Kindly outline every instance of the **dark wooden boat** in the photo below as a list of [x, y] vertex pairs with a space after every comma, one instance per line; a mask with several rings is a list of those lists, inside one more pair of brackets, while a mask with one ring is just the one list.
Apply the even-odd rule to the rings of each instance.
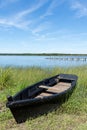
[[[76, 84], [77, 78], [77, 76], [76, 75], [66, 74], [60, 74], [55, 76], [44, 80], [37, 83], [33, 85], [29, 86], [16, 94], [17, 95], [12, 96], [8, 96], [7, 99], [8, 100], [6, 104], [7, 107], [10, 108], [11, 111], [17, 123], [20, 123], [25, 121], [25, 120], [33, 115], [34, 115], [39, 112], [40, 114], [42, 110], [44, 111], [50, 108], [51, 110], [51, 103], [54, 107], [56, 103], [57, 105], [63, 102], [67, 99], [68, 99], [69, 95], [71, 95], [72, 92]], [[45, 106], [47, 107], [45, 110]]]

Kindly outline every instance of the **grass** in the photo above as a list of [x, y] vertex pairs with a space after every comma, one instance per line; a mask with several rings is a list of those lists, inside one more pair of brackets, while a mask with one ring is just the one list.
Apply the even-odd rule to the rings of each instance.
[[[9, 67], [5, 68], [0, 68], [0, 129], [3, 130], [36, 130], [34, 129], [41, 130], [57, 130], [55, 129], [62, 130], [86, 130], [87, 128], [87, 66], [82, 66], [84, 67], [69, 68], [65, 69], [63, 68], [45, 69], [38, 68], [34, 67], [28, 68], [21, 68], [23, 67], [17, 68], [13, 68]], [[75, 74], [78, 76], [78, 80], [75, 91], [73, 93], [67, 102], [66, 102], [60, 106], [60, 108], [55, 111], [51, 112], [46, 115], [41, 116], [34, 119], [28, 120], [24, 123], [20, 124], [16, 124], [16, 123], [12, 115], [9, 110], [5, 106], [6, 100], [6, 96], [10, 94], [10, 95], [14, 95], [14, 94], [22, 89], [28, 85], [34, 84], [35, 83], [45, 78], [47, 78], [57, 74], [58, 74], [61, 73]]]

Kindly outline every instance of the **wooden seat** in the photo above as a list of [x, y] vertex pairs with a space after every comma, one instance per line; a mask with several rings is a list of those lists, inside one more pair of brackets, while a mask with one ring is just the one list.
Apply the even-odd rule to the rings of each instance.
[[67, 90], [69, 87], [70, 89], [71, 83], [64, 83], [60, 82], [58, 83], [52, 87], [43, 85], [40, 85], [39, 88], [47, 89], [46, 90], [46, 92], [50, 92], [57, 93]]
[[54, 88], [49, 86], [41, 85], [40, 84], [39, 88], [48, 89], [49, 89], [53, 90]]
[[54, 94], [58, 93], [57, 90], [58, 92], [58, 88], [54, 87], [44, 86], [46, 85], [40, 85], [39, 88], [47, 89], [46, 90], [46, 92], [56, 93]]
[[42, 98], [47, 96], [51, 96], [53, 94], [49, 93], [41, 92], [43, 93], [41, 93], [34, 98]]

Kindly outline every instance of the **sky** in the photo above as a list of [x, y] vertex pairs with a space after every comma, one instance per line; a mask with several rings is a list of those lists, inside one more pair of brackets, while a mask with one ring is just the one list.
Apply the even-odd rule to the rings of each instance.
[[66, 53], [75, 54], [87, 54], [87, 0], [0, 0], [0, 53]]

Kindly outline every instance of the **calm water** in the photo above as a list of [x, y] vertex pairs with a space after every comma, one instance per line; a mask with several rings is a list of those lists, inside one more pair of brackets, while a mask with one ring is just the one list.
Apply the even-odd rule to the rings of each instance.
[[[0, 56], [0, 65], [1, 67], [12, 66], [16, 66], [21, 67], [19, 66], [28, 67], [34, 66], [41, 67], [69, 67], [76, 66], [87, 65], [87, 59], [86, 60], [80, 59], [80, 60], [77, 58], [87, 58], [87, 57], [87, 56]], [[74, 60], [72, 59], [73, 57], [74, 59]]]

